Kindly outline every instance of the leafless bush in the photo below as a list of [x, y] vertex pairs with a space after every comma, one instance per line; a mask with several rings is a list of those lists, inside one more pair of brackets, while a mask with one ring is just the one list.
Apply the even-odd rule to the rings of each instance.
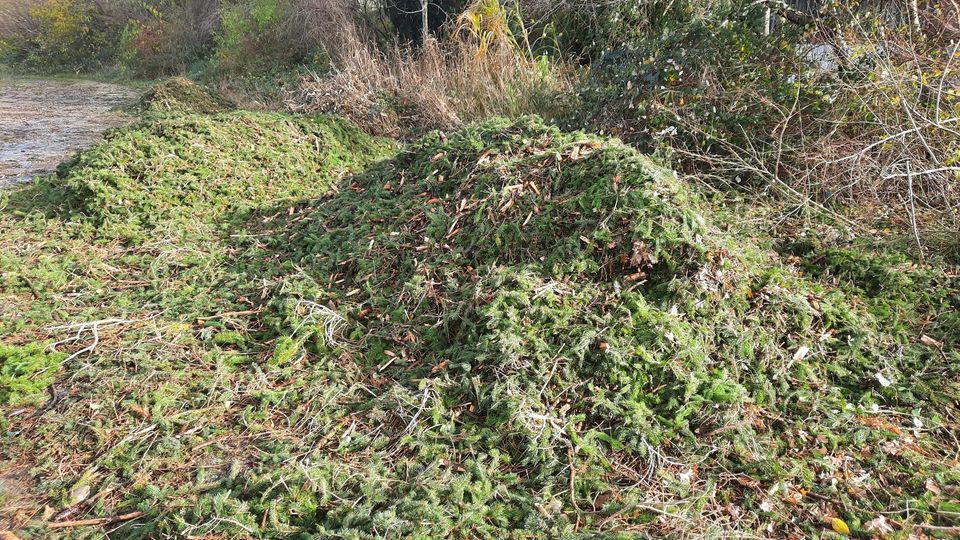
[[[900, 26], [868, 25], [851, 15], [852, 23], [839, 30], [834, 26], [817, 31], [817, 42], [800, 51], [798, 69], [807, 69], [807, 75], [798, 73], [797, 101], [778, 104], [748, 88], [724, 89], [735, 94], [727, 99], [766, 109], [773, 108], [781, 120], [770, 127], [767, 138], [745, 137], [739, 142], [713, 138], [693, 122], [683, 126], [723, 150], [705, 154], [693, 145], [676, 149], [682, 159], [696, 163], [696, 173], [727, 183], [733, 178], [753, 177], [790, 198], [822, 209], [843, 207], [852, 220], [831, 214], [852, 224], [897, 223], [911, 231], [919, 253], [943, 240], [957, 244], [960, 227], [960, 196], [956, 188], [960, 173], [960, 43], [952, 37], [951, 23], [943, 13], [960, 13], [951, 9], [940, 12], [940, 25], [930, 23], [935, 11], [923, 11], [924, 27], [911, 29], [909, 20]], [[812, 92], [823, 98], [803, 101], [799, 94]]]
[[335, 60], [342, 60], [339, 56], [357, 41], [365, 31], [363, 25], [358, 24], [361, 17], [366, 11], [362, 3], [355, 0], [296, 0], [295, 15], [304, 31], [304, 35], [310, 42], [318, 44]]
[[30, 15], [30, 9], [41, 0], [0, 0], [0, 41], [5, 40], [12, 40], [31, 35], [36, 32], [37, 27], [37, 23]]
[[825, 200], [840, 199], [849, 204], [875, 203], [878, 208], [889, 208], [891, 203], [902, 210], [914, 235], [919, 251], [924, 251], [921, 230], [924, 215], [948, 219], [957, 231], [960, 202], [955, 186], [960, 174], [960, 110], [957, 99], [956, 45], [925, 50], [903, 38], [903, 34], [885, 33], [857, 41], [857, 60], [851, 76], [837, 85], [837, 102], [851, 104], [852, 113], [823, 119], [820, 129], [825, 135], [802, 150], [802, 168], [797, 177], [800, 187], [806, 192], [818, 191]]

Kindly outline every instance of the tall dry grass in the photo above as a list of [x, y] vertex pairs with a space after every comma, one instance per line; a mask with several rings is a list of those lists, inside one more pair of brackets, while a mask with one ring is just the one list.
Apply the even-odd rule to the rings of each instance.
[[443, 41], [431, 40], [417, 50], [400, 47], [380, 48], [345, 16], [340, 19], [334, 34], [323, 36], [334, 62], [332, 73], [313, 74], [302, 81], [296, 107], [300, 110], [318, 110], [347, 116], [373, 133], [402, 137], [414, 136], [428, 130], [450, 128], [478, 119], [500, 115], [539, 114], [549, 116], [561, 105], [555, 97], [569, 88], [572, 83], [571, 75], [560, 65], [533, 57], [521, 33], [517, 36], [508, 12], [495, 0], [479, 0], [460, 18]]

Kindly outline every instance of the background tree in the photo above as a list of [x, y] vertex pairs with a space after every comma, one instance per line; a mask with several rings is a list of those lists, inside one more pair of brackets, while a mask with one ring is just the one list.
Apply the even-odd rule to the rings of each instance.
[[[418, 45], [422, 43], [422, 0], [389, 0], [385, 6], [385, 10], [401, 42], [413, 43]], [[429, 0], [427, 10], [429, 33], [436, 34], [449, 21], [457, 16], [467, 5], [466, 0]]]

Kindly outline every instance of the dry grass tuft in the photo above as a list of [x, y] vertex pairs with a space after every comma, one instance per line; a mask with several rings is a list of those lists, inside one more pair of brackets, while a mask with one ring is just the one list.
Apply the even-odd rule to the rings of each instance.
[[406, 137], [434, 129], [452, 128], [468, 122], [492, 116], [514, 117], [525, 114], [551, 115], [556, 109], [556, 95], [568, 89], [572, 83], [570, 75], [562, 69], [534, 58], [522, 38], [516, 38], [511, 32], [507, 14], [497, 2], [480, 1], [459, 19], [450, 39], [439, 42], [432, 40], [417, 51], [396, 46], [383, 52], [344, 19], [344, 23], [329, 42], [335, 67], [332, 74], [312, 74], [303, 80], [296, 108], [302, 111], [318, 110], [343, 115], [376, 134]]

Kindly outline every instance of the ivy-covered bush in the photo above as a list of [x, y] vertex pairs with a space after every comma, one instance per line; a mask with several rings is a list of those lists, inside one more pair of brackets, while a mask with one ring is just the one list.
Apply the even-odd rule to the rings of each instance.
[[669, 150], [668, 146], [678, 144], [686, 150], [711, 151], [718, 139], [747, 145], [745, 138], [763, 141], [771, 136], [770, 130], [782, 117], [781, 109], [800, 99], [805, 107], [816, 106], [817, 92], [801, 84], [804, 74], [795, 57], [800, 29], [785, 27], [765, 36], [760, 13], [745, 13], [734, 19], [734, 12], [718, 11], [714, 18], [691, 20], [682, 27], [665, 29], [661, 35], [637, 40], [605, 52], [592, 66], [588, 81], [578, 93], [589, 123], [598, 130], [619, 134], [648, 150]]

